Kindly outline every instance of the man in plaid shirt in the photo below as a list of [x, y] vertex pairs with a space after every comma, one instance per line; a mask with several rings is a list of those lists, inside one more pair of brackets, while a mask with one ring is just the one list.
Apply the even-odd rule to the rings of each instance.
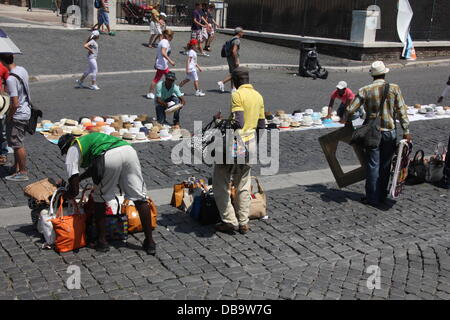
[[[378, 148], [366, 150], [367, 158], [366, 187], [366, 197], [362, 198], [361, 202], [368, 205], [377, 206], [381, 203], [385, 202], [388, 194], [388, 187], [391, 170], [391, 162], [397, 146], [397, 136], [395, 120], [398, 119], [403, 130], [403, 139], [411, 140], [409, 129], [409, 120], [407, 114], [407, 106], [404, 101], [400, 88], [397, 84], [389, 84], [389, 90], [381, 114], [381, 120], [380, 129], [382, 136], [380, 144]], [[363, 105], [366, 112], [366, 119], [377, 118], [386, 83], [385, 76], [389, 71], [382, 61], [377, 61], [372, 64], [370, 72], [375, 82], [360, 89], [356, 97], [353, 101], [347, 108], [347, 118], [354, 114]]]

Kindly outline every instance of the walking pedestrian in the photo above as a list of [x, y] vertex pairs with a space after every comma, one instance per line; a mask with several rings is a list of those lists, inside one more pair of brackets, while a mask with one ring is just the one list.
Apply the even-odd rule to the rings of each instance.
[[182, 87], [190, 81], [194, 81], [194, 87], [196, 91], [194, 96], [201, 97], [206, 95], [199, 88], [199, 80], [197, 71], [202, 72], [201, 68], [197, 62], [197, 57], [196, 48], [199, 42], [195, 39], [193, 39], [187, 44], [188, 52], [188, 57], [186, 63], [186, 78], [179, 84], [180, 88]]
[[[213, 187], [215, 199], [221, 218], [222, 222], [215, 226], [217, 231], [231, 233], [238, 231], [242, 234], [249, 232], [249, 215], [251, 199], [250, 188], [251, 190], [251, 167], [249, 163], [243, 164], [215, 164], [213, 176]], [[251, 146], [258, 134], [257, 130], [265, 128], [265, 122], [264, 101], [262, 96], [254, 89], [249, 80], [249, 72], [247, 68], [239, 67], [233, 70], [232, 75], [237, 91], [232, 94], [231, 99], [231, 110], [232, 116], [239, 124], [241, 129], [236, 132], [248, 146]], [[231, 202], [229, 188], [231, 181], [233, 177], [233, 184], [237, 190], [237, 205], [235, 210]]]
[[76, 80], [77, 86], [79, 88], [84, 88], [83, 81], [91, 74], [92, 81], [91, 86], [87, 87], [92, 90], [100, 90], [96, 83], [98, 68], [97, 62], [98, 52], [98, 45], [97, 41], [100, 34], [98, 30], [94, 30], [91, 34], [87, 41], [85, 42], [84, 47], [88, 52], [88, 68], [79, 80]]
[[[98, 240], [96, 246], [97, 251], [106, 252], [110, 250], [106, 238], [106, 222], [105, 217], [106, 203], [115, 199], [118, 185], [126, 199], [133, 201], [139, 214], [145, 237], [143, 248], [149, 255], [156, 255], [156, 245], [152, 236], [151, 216], [146, 194], [146, 186], [142, 174], [140, 162], [135, 149], [122, 139], [96, 132], [77, 138], [71, 134], [66, 134], [59, 139], [58, 144], [62, 155], [67, 154], [65, 162], [68, 179], [68, 190], [63, 197], [67, 199], [73, 199], [78, 195], [81, 181], [95, 173], [100, 173], [97, 165], [100, 161], [95, 160], [102, 156], [103, 169], [100, 177], [96, 177], [93, 196], [94, 202], [94, 214], [98, 235]], [[80, 167], [87, 169], [84, 173], [80, 174]]]
[[155, 106], [157, 118], [157, 122], [163, 125], [170, 125], [166, 119], [166, 109], [173, 107], [178, 105], [179, 108], [174, 112], [173, 119], [173, 125], [180, 125], [180, 114], [181, 110], [186, 104], [184, 97], [184, 93], [180, 90], [179, 86], [175, 84], [176, 76], [174, 72], [168, 72], [166, 75], [165, 81], [160, 81], [156, 86], [156, 97]]
[[450, 92], [450, 76], [446, 84], [446, 88], [445, 86], [444, 90], [441, 95], [438, 99], [437, 103], [441, 103], [443, 100], [443, 99], [447, 97]]
[[20, 182], [29, 180], [26, 165], [27, 155], [24, 143], [26, 130], [31, 114], [31, 107], [30, 102], [31, 94], [29, 86], [29, 75], [25, 68], [15, 65], [13, 54], [1, 54], [0, 59], [1, 63], [9, 70], [9, 76], [6, 81], [7, 91], [10, 97], [10, 106], [6, 118], [6, 135], [8, 144], [14, 151], [14, 164], [11, 171], [11, 175], [5, 177], [6, 180]]
[[201, 28], [205, 28], [208, 26], [204, 23], [203, 18], [203, 12], [200, 3], [196, 3], [195, 5], [195, 9], [193, 12], [193, 20], [191, 28], [191, 39], [196, 39], [198, 42], [198, 50], [200, 55], [208, 57], [209, 55], [204, 52], [202, 44], [203, 44], [205, 40], [204, 38], [203, 29]]
[[219, 89], [222, 93], [225, 91], [224, 84], [231, 81], [231, 88], [232, 92], [236, 91], [235, 85], [233, 84], [233, 80], [231, 75], [236, 68], [239, 67], [240, 63], [239, 53], [240, 49], [241, 39], [244, 35], [244, 31], [241, 26], [234, 29], [234, 35], [232, 39], [228, 41], [226, 45], [227, 49], [227, 60], [229, 68], [229, 75], [223, 80], [218, 82]]
[[156, 73], [154, 78], [150, 85], [149, 92], [146, 97], [149, 99], [155, 99], [154, 91], [156, 84], [161, 80], [163, 76], [169, 73], [169, 64], [175, 67], [175, 62], [169, 57], [171, 52], [171, 48], [170, 43], [173, 39], [175, 33], [170, 29], [166, 29], [163, 33], [163, 39], [159, 43], [157, 48], [157, 52], [155, 64]]
[[160, 19], [159, 6], [160, 5], [156, 4], [151, 12], [150, 25], [150, 36], [148, 46], [150, 48], [155, 48], [157, 47], [156, 42], [157, 40], [161, 40], [160, 37], [162, 34], [161, 26], [159, 21]]
[[[11, 100], [6, 97], [1, 97], [0, 104], [0, 166], [7, 165], [7, 159], [8, 151], [6, 135], [6, 113], [9, 106], [5, 105]], [[9, 76], [9, 70], [0, 62], [0, 95], [7, 96], [6, 87], [6, 81]]]
[[208, 7], [206, 15], [206, 21], [204, 21], [208, 24], [207, 31], [207, 41], [206, 41], [204, 50], [208, 51], [212, 51], [211, 48], [212, 42], [214, 41], [215, 37], [215, 31], [219, 26], [215, 20], [214, 18], [215, 8], [215, 4], [211, 2]]
[[381, 141], [378, 147], [365, 150], [367, 158], [366, 177], [366, 184], [365, 186], [366, 196], [361, 199], [361, 203], [373, 206], [377, 206], [386, 201], [388, 194], [388, 187], [391, 170], [391, 166], [392, 158], [397, 147], [397, 135], [395, 119], [399, 119], [403, 132], [403, 138], [410, 141], [409, 122], [406, 105], [399, 86], [397, 84], [389, 83], [384, 79], [389, 70], [382, 61], [377, 61], [372, 64], [370, 72], [373, 79], [373, 83], [360, 89], [354, 100], [347, 109], [346, 119], [352, 116], [360, 107], [364, 106], [366, 114], [366, 124], [369, 119], [375, 119], [380, 114], [380, 121]]
[[100, 30], [102, 25], [105, 25], [110, 36], [114, 36], [116, 34], [115, 33], [111, 31], [110, 27], [109, 14], [110, 0], [99, 0], [100, 2], [100, 7], [98, 10], [98, 28], [102, 34], [104, 33]]

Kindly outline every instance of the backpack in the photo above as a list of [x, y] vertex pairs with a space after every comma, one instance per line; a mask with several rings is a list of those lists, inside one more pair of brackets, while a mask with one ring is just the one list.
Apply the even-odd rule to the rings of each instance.
[[230, 40], [226, 41], [222, 47], [221, 53], [221, 57], [223, 57], [223, 58], [231, 56], [231, 48], [233, 40], [237, 39], [234, 37]]
[[99, 0], [95, 0], [94, 4], [95, 8], [99, 9], [100, 7], [101, 9], [101, 1]]

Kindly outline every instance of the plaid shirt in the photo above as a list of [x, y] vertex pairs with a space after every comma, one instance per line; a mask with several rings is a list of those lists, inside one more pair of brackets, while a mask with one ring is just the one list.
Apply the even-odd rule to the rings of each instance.
[[[404, 101], [400, 88], [397, 84], [390, 84], [390, 88], [381, 116], [381, 122], [380, 131], [390, 131], [395, 129], [394, 116], [394, 111], [396, 114], [396, 118], [399, 119], [404, 134], [409, 134], [409, 121], [407, 113], [407, 106]], [[367, 118], [376, 118], [380, 107], [382, 97], [384, 90], [385, 80], [380, 79], [373, 82], [373, 83], [360, 89], [357, 95], [351, 104], [347, 108], [348, 115], [351, 115], [357, 111], [360, 107], [364, 105], [367, 114]]]

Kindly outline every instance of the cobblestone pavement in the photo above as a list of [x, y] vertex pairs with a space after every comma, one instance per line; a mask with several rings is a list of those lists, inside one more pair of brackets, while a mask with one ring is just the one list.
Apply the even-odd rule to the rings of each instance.
[[[118, 114], [126, 112], [138, 114], [145, 113], [154, 116], [153, 102], [143, 98], [147, 84], [147, 78], [144, 74], [134, 76], [102, 77], [98, 80], [103, 90], [96, 92], [74, 89], [72, 80], [32, 83], [32, 95], [34, 103], [44, 111], [45, 118], [56, 121], [62, 118], [78, 118], [83, 115], [90, 116], [97, 114]], [[332, 73], [327, 81], [321, 82], [296, 78], [283, 72], [265, 71], [253, 71], [251, 77], [255, 87], [264, 95], [266, 108], [273, 112], [281, 108], [287, 112], [312, 107], [317, 111], [328, 102], [329, 93], [341, 77], [357, 88], [367, 83], [368, 74], [338, 74]], [[139, 153], [145, 180], [149, 189], [167, 188], [191, 175], [206, 177], [211, 176], [211, 169], [205, 165], [198, 166], [186, 165], [173, 165], [170, 155], [175, 142], [134, 144]], [[334, 129], [325, 129], [280, 134], [280, 174], [329, 168], [317, 139], [322, 135]], [[446, 71], [439, 68], [426, 69], [396, 70], [390, 74], [390, 81], [399, 83], [409, 104], [433, 102], [441, 87], [440, 82], [447, 77]], [[56, 147], [38, 135], [26, 137], [31, 182], [48, 176], [67, 179], [64, 172], [64, 162]], [[194, 120], [208, 121], [220, 109], [224, 114], [228, 113], [230, 94], [218, 94], [214, 89], [209, 90], [205, 98], [196, 98], [192, 96], [191, 87], [187, 86], [185, 91], [188, 104], [181, 116], [183, 126], [192, 131]], [[423, 149], [427, 155], [432, 154], [437, 143], [441, 141], [446, 142], [449, 134], [449, 119], [413, 122], [411, 126], [415, 150]], [[20, 206], [27, 204], [21, 188], [29, 183], [16, 183], [6, 182], [3, 178], [6, 174], [5, 169], [0, 167], [0, 207]], [[349, 148], [344, 146], [337, 154], [343, 165], [357, 164], [357, 160]], [[215, 80], [224, 75], [220, 72], [205, 72], [201, 79], [205, 89], [215, 84]], [[417, 88], [415, 79], [424, 73], [430, 82]]]
[[[117, 242], [109, 253], [101, 254], [87, 248], [74, 252], [60, 255], [52, 251], [44, 251], [39, 248], [40, 240], [30, 226], [0, 227], [0, 299], [315, 299], [450, 299], [450, 241], [448, 211], [449, 193], [426, 184], [409, 188], [397, 203], [382, 210], [368, 208], [356, 202], [363, 187], [360, 183], [345, 191], [335, 190], [333, 185], [315, 185], [268, 192], [269, 219], [251, 222], [251, 232], [246, 235], [215, 234], [212, 227], [198, 225], [188, 217], [167, 206], [160, 207], [160, 214], [155, 236], [158, 245], [156, 257], [146, 256], [139, 247], [142, 234], [134, 235], [127, 245]], [[65, 285], [69, 275], [66, 270], [70, 264], [81, 267], [81, 290], [68, 290]], [[380, 270], [380, 289], [369, 290], [366, 283], [372, 273], [365, 273], [369, 266], [378, 266]]]

